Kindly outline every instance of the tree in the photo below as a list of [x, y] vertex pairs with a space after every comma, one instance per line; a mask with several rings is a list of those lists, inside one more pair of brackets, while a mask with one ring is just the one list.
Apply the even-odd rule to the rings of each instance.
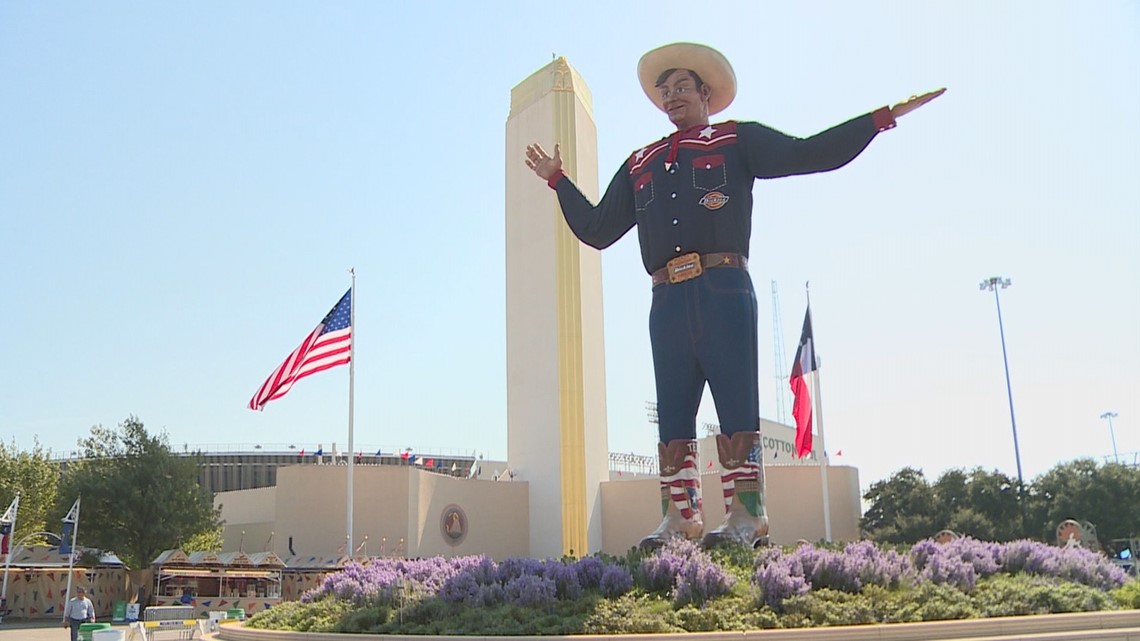
[[1027, 523], [1021, 524], [1017, 482], [1003, 473], [975, 468], [969, 472], [953, 469], [944, 472], [934, 484], [928, 484], [920, 470], [905, 467], [887, 480], [874, 483], [863, 498], [871, 503], [862, 520], [864, 530], [872, 537], [883, 542], [910, 543], [925, 538], [944, 528], [980, 539], [1006, 541], [1028, 536], [1047, 541], [1054, 540], [1057, 525], [1068, 518], [1095, 524], [1099, 544], [1104, 547], [1110, 540], [1140, 535], [1140, 468], [1111, 463], [1100, 465], [1088, 458], [1058, 465], [1026, 486]]
[[1046, 541], [1054, 539], [1056, 526], [1065, 519], [1090, 522], [1095, 525], [1099, 541], [1102, 546], [1113, 539], [1140, 535], [1140, 468], [1111, 463], [1100, 465], [1090, 459], [1079, 459], [1068, 463], [1059, 465], [1034, 480], [1030, 497], [1030, 520]]
[[216, 529], [204, 531], [185, 540], [178, 548], [185, 552], [204, 551], [216, 552], [222, 549], [224, 528], [220, 525]]
[[887, 480], [874, 483], [863, 497], [870, 505], [862, 520], [862, 527], [874, 539], [885, 542], [898, 543], [914, 542], [934, 535], [941, 527], [934, 491], [926, 480], [921, 470], [907, 467], [900, 470]]
[[957, 509], [952, 515], [947, 523], [947, 528], [959, 534], [982, 540], [995, 540], [996, 527], [988, 517], [969, 507]]
[[863, 528], [876, 540], [898, 543], [911, 543], [929, 537], [944, 528], [980, 539], [1006, 541], [1024, 536], [1020, 520], [1016, 484], [1011, 478], [995, 470], [990, 473], [978, 467], [968, 472], [958, 469], [947, 470], [932, 484], [928, 484], [921, 471], [904, 467], [888, 480], [873, 484], [864, 498], [872, 503], [863, 518]]
[[949, 469], [944, 472], [932, 486], [938, 506], [938, 515], [941, 526], [962, 533], [959, 529], [951, 524], [956, 513], [963, 509], [970, 507], [968, 490], [967, 486], [969, 478], [965, 472], [959, 469]]
[[[998, 471], [987, 472], [980, 468], [975, 468], [969, 475], [967, 485], [967, 506], [993, 528], [985, 539], [999, 541], [1008, 541], [1024, 537], [1025, 533], [1022, 527], [1018, 497], [1018, 486], [1016, 480]], [[978, 538], [984, 538], [977, 534], [966, 532]]]
[[171, 452], [166, 434], [151, 436], [138, 418], [130, 416], [116, 430], [94, 425], [89, 436], [78, 441], [85, 458], [69, 466], [62, 480], [57, 511], [63, 515], [77, 496], [82, 496], [79, 544], [116, 552], [131, 568], [146, 568], [161, 551], [176, 547], [198, 535], [218, 530], [221, 524], [211, 496], [200, 488], [198, 482], [198, 463], [195, 458], [175, 455]]
[[50, 460], [50, 450], [44, 450], [36, 439], [31, 451], [19, 451], [14, 442], [9, 446], [0, 441], [0, 513], [7, 509], [18, 491], [21, 495], [15, 530], [11, 540], [15, 542], [31, 533], [52, 529], [59, 530], [57, 521], [54, 528], [48, 528], [47, 515], [55, 506], [59, 480], [58, 466]]

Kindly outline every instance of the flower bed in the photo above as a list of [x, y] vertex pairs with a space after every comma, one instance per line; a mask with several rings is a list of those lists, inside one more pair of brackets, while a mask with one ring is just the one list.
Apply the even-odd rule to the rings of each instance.
[[954, 619], [1021, 614], [1086, 611], [1136, 607], [1139, 587], [1103, 556], [1078, 548], [1064, 549], [1026, 540], [1000, 544], [963, 538], [942, 545], [927, 539], [907, 549], [884, 548], [863, 540], [838, 549], [805, 545], [793, 549], [726, 547], [707, 552], [694, 543], [677, 539], [651, 555], [634, 550], [622, 558], [596, 556], [574, 559], [509, 558], [498, 563], [483, 556], [410, 560], [377, 559], [365, 564], [351, 564], [303, 596], [302, 602], [283, 604], [252, 618], [250, 626], [270, 629], [408, 634], [514, 635], [735, 630]]

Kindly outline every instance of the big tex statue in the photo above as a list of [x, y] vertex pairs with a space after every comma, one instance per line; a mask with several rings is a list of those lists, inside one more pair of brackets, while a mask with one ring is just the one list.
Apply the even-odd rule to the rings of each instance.
[[[751, 230], [753, 180], [834, 170], [855, 159], [877, 134], [895, 126], [897, 118], [940, 96], [944, 89], [915, 97], [889, 108], [884, 107], [807, 138], [795, 138], [758, 123], [729, 121], [710, 124], [709, 116], [725, 109], [736, 96], [736, 76], [726, 57], [708, 46], [677, 42], [646, 53], [638, 64], [638, 77], [646, 94], [677, 128], [673, 133], [632, 153], [615, 174], [597, 205], [591, 203], [563, 172], [559, 145], [550, 156], [538, 143], [527, 146], [525, 163], [556, 192], [566, 223], [581, 241], [600, 250], [612, 244], [636, 225], [643, 262], [652, 282], [652, 302], [649, 321], [659, 418], [659, 472], [664, 517], [659, 527], [640, 542], [643, 547], [661, 546], [670, 536], [701, 538], [707, 547], [729, 540], [755, 545], [766, 543], [768, 531], [760, 434], [756, 297], [747, 268]], [[722, 432], [716, 436], [726, 516], [719, 526], [704, 533], [696, 436], [696, 415], [706, 382], [713, 396]]]

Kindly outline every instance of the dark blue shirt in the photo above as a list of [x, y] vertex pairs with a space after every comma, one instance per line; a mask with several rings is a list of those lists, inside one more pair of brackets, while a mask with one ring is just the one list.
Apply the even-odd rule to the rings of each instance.
[[895, 125], [887, 110], [883, 109], [856, 118], [808, 138], [796, 138], [755, 122], [725, 122], [682, 130], [634, 152], [614, 176], [599, 203], [593, 206], [569, 179], [558, 179], [554, 186], [567, 224], [581, 241], [598, 249], [612, 245], [636, 224], [644, 266], [651, 274], [676, 256], [691, 253], [730, 252], [748, 256], [751, 228], [753, 180], [834, 170], [853, 160], [880, 131]]

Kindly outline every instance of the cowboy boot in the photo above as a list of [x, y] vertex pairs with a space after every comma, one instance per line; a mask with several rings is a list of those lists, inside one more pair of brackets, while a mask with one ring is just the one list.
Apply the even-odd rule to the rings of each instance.
[[716, 437], [718, 454], [722, 469], [721, 479], [725, 504], [725, 518], [717, 528], [705, 535], [702, 544], [707, 548], [729, 541], [733, 541], [756, 547], [768, 545], [768, 522], [764, 502], [764, 475], [759, 431], [736, 432], [731, 437], [720, 433]]
[[696, 539], [701, 536], [703, 529], [699, 472], [697, 465], [697, 441], [693, 439], [674, 439], [667, 444], [659, 442], [659, 472], [663, 519], [658, 528], [642, 539], [638, 547], [652, 549], [662, 546], [671, 537], [682, 536], [688, 539]]

